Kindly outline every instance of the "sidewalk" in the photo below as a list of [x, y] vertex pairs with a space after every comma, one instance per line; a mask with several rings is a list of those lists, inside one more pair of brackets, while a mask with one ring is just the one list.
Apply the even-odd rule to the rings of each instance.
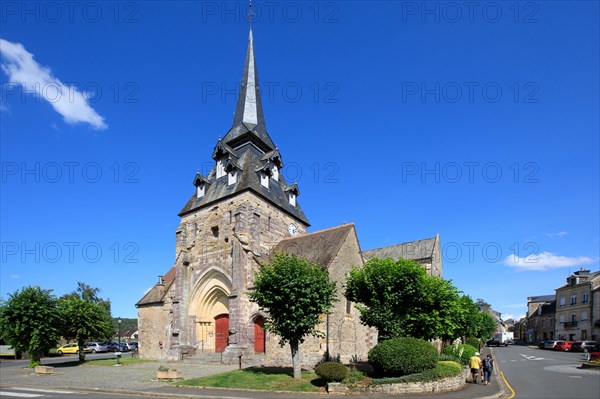
[[[51, 376], [37, 376], [32, 369], [21, 367], [2, 367], [0, 373], [0, 386], [40, 387], [47, 388], [85, 390], [100, 392], [141, 395], [168, 398], [241, 398], [274, 399], [301, 399], [331, 396], [340, 397], [323, 393], [301, 393], [237, 390], [212, 388], [179, 387], [172, 384], [156, 380], [156, 372], [161, 362], [149, 362], [123, 366], [74, 366], [66, 364], [53, 364], [56, 373]], [[434, 394], [402, 395], [393, 397], [428, 399], [452, 399], [499, 398], [503, 392], [499, 382], [500, 376], [495, 375], [490, 385], [468, 383], [464, 388], [458, 391]], [[181, 371], [184, 379], [195, 378], [237, 369], [237, 365], [206, 364], [204, 365], [175, 363], [170, 366]], [[481, 351], [483, 356], [490, 352], [490, 348], [485, 348]], [[378, 398], [392, 398], [384, 395], [372, 395]], [[495, 374], [500, 372], [496, 369]]]

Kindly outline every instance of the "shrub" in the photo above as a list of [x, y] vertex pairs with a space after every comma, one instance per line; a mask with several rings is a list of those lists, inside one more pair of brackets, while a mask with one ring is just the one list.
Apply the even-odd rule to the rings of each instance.
[[373, 380], [369, 382], [369, 385], [377, 385], [393, 383], [431, 382], [445, 378], [459, 376], [463, 370], [459, 363], [450, 361], [440, 361], [433, 369], [422, 371], [424, 372], [393, 378], [382, 378]]
[[401, 376], [409, 374], [418, 373], [435, 367], [438, 357], [436, 349], [427, 341], [420, 339], [407, 337], [392, 339], [378, 343], [368, 354], [368, 360], [376, 375], [397, 376]]
[[468, 364], [469, 360], [479, 349], [467, 344], [463, 344], [456, 347], [452, 346], [445, 347], [442, 353], [442, 355], [453, 356], [458, 359], [460, 359], [460, 363], [464, 365]]
[[476, 348], [478, 348], [480, 347], [480, 343], [479, 339], [472, 337], [468, 337], [470, 338], [467, 338], [465, 343], [472, 346]]
[[348, 371], [346, 367], [342, 364], [337, 362], [323, 362], [318, 365], [315, 369], [315, 373], [322, 379], [327, 382], [339, 382], [343, 380], [348, 375]]

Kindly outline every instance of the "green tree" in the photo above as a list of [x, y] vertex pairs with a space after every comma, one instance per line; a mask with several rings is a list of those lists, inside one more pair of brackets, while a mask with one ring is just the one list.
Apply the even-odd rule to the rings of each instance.
[[460, 311], [459, 292], [449, 281], [436, 277], [428, 276], [424, 268], [412, 260], [403, 259], [397, 260], [372, 258], [361, 268], [354, 268], [347, 277], [345, 292], [346, 298], [354, 302], [361, 313], [362, 324], [377, 328], [380, 342], [389, 339], [407, 336], [429, 340], [435, 338], [452, 336], [457, 328], [457, 320], [452, 315]]
[[479, 335], [478, 337], [484, 340], [488, 340], [493, 336], [493, 332], [498, 328], [496, 320], [489, 314], [485, 312], [480, 312], [480, 317], [478, 331]]
[[100, 339], [111, 335], [114, 329], [110, 314], [101, 303], [95, 303], [85, 299], [73, 297], [61, 298], [58, 305], [60, 315], [63, 322], [61, 330], [64, 338], [70, 340], [74, 340], [78, 343], [79, 349], [79, 361], [85, 360], [85, 353], [83, 349], [86, 341]]
[[39, 365], [41, 357], [44, 351], [56, 345], [59, 334], [60, 321], [57, 306], [57, 301], [51, 290], [44, 290], [37, 286], [30, 286], [9, 295], [9, 297], [0, 308], [0, 328], [3, 337], [15, 350], [28, 353], [30, 358], [30, 368]]
[[310, 263], [306, 260], [287, 254], [276, 254], [270, 264], [263, 264], [255, 274], [255, 283], [249, 294], [251, 301], [257, 303], [261, 310], [269, 313], [264, 328], [280, 337], [279, 345], [284, 346], [286, 342], [290, 345], [295, 380], [300, 379], [301, 375], [299, 346], [304, 340], [307, 335], [323, 336], [316, 326], [321, 322], [320, 316], [328, 312], [333, 305], [336, 293], [336, 287], [335, 282], [329, 282], [327, 270], [318, 265]]

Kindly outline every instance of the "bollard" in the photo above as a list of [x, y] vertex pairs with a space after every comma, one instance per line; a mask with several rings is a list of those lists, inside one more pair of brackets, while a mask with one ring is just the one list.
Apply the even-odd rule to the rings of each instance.
[[240, 355], [238, 356], [239, 362], [239, 370], [242, 370], [242, 356], [244, 355]]
[[115, 354], [117, 358], [117, 364], [115, 364], [119, 366], [121, 365], [120, 361], [122, 354], [121, 352], [115, 352]]

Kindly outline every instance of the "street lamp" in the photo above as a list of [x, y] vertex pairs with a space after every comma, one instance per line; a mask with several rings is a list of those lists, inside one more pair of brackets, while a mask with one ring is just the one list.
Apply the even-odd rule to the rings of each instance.
[[118, 318], [117, 322], [118, 324], [118, 335], [119, 351], [120, 351], [121, 338], [120, 333], [120, 327], [122, 322], [121, 318]]

